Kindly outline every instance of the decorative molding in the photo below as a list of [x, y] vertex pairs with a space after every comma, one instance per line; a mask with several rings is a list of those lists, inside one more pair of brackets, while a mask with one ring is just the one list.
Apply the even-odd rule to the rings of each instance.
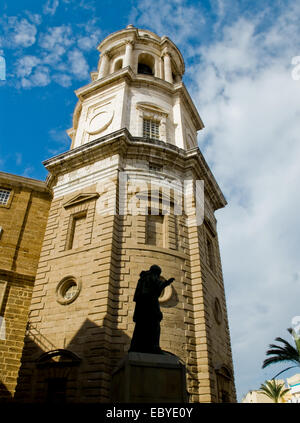
[[64, 204], [64, 208], [66, 208], [77, 205], [80, 203], [94, 199], [96, 199], [100, 196], [99, 193], [91, 193], [87, 194], [80, 194], [76, 196]]
[[114, 116], [114, 110], [110, 110], [108, 111], [104, 110], [97, 113], [96, 112], [94, 116], [92, 116], [89, 123], [89, 127], [90, 129], [85, 131], [90, 135], [94, 135], [106, 130], [113, 120]]
[[135, 42], [136, 41], [128, 39], [126, 40], [125, 40], [124, 44], [127, 45], [128, 44], [132, 44], [130, 45], [134, 46]]
[[162, 52], [161, 57], [162, 58], [166, 57], [164, 56], [169, 56], [171, 60], [172, 56], [172, 54], [168, 51], [166, 50]]
[[105, 57], [106, 56], [109, 60], [111, 57], [111, 49], [109, 49], [105, 51], [101, 54], [101, 57]]
[[155, 115], [159, 115], [166, 118], [168, 116], [168, 112], [153, 104], [148, 102], [140, 102], [136, 104], [136, 108], [139, 110], [140, 110], [146, 114], [148, 113], [151, 116]]

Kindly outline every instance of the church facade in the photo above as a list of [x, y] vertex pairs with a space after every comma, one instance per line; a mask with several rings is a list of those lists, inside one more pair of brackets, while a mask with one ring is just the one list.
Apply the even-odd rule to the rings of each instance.
[[[133, 330], [134, 291], [141, 272], [155, 263], [162, 268], [162, 276], [176, 280], [161, 294], [160, 305], [164, 316], [161, 325], [161, 348], [178, 356], [187, 368], [187, 389], [190, 402], [235, 402], [235, 391], [229, 330], [216, 224], [215, 211], [227, 203], [197, 144], [197, 133], [204, 125], [182, 80], [185, 68], [181, 53], [170, 39], [129, 25], [126, 29], [111, 34], [102, 41], [98, 48], [101, 53], [97, 71], [91, 73], [92, 82], [77, 90], [78, 101], [73, 116], [73, 127], [67, 131], [72, 141], [70, 150], [43, 162], [49, 173], [46, 183], [39, 182], [44, 198], [44, 207], [40, 213], [42, 221], [35, 248], [40, 250], [34, 257], [29, 290], [32, 294], [29, 310], [24, 306], [21, 333], [23, 350], [14, 357], [16, 369], [3, 380], [4, 386], [10, 376], [9, 390], [17, 402], [109, 402], [111, 393], [111, 375], [118, 363], [128, 351]], [[6, 363], [10, 346], [7, 339], [0, 347], [0, 362]], [[6, 305], [3, 301], [1, 313], [10, 325]], [[2, 252], [8, 244], [3, 223]], [[6, 204], [5, 212], [7, 216], [13, 210]], [[21, 254], [14, 253], [17, 265]], [[11, 196], [11, 208], [17, 198]], [[6, 291], [7, 305], [11, 294]], [[11, 189], [4, 184], [0, 190]], [[29, 230], [32, 223], [26, 220]]]

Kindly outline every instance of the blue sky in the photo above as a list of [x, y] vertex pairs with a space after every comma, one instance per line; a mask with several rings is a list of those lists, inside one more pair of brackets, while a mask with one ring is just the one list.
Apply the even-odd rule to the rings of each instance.
[[300, 240], [298, 212], [299, 208], [300, 150], [300, 80], [292, 79], [292, 58], [300, 55], [300, 4], [292, 1], [237, 1], [229, 0], [193, 1], [133, 0], [129, 1], [63, 0], [17, 0], [0, 2], [0, 54], [6, 60], [6, 81], [0, 81], [0, 170], [43, 180], [47, 175], [41, 161], [69, 149], [70, 141], [65, 131], [71, 127], [72, 115], [76, 102], [74, 90], [90, 81], [89, 72], [96, 70], [99, 54], [96, 48], [102, 39], [112, 32], [125, 28], [129, 23], [168, 36], [177, 44], [183, 55], [186, 65], [184, 80], [204, 122], [205, 128], [198, 136], [199, 145], [227, 199], [229, 206], [217, 212], [218, 226], [231, 334], [237, 392], [239, 400], [249, 389], [257, 389], [266, 379], [274, 376], [281, 368], [260, 369], [267, 347], [279, 335], [291, 341], [286, 330], [294, 316], [300, 315], [299, 302], [300, 265], [298, 247]]

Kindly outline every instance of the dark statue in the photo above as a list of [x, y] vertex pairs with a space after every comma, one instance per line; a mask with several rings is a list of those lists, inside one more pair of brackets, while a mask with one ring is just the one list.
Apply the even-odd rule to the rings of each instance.
[[134, 294], [135, 308], [133, 319], [135, 323], [135, 327], [129, 352], [158, 353], [159, 354], [164, 352], [159, 347], [160, 331], [160, 323], [163, 317], [159, 304], [159, 297], [165, 287], [171, 284], [175, 280], [172, 278], [166, 280], [160, 276], [161, 272], [161, 268], [156, 265], [152, 265], [148, 271], [142, 271]]

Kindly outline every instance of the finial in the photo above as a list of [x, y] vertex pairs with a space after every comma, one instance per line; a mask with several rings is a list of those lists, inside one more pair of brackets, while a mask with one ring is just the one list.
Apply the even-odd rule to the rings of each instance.
[[127, 25], [126, 29], [134, 28], [133, 24], [128, 24], [130, 25]]

